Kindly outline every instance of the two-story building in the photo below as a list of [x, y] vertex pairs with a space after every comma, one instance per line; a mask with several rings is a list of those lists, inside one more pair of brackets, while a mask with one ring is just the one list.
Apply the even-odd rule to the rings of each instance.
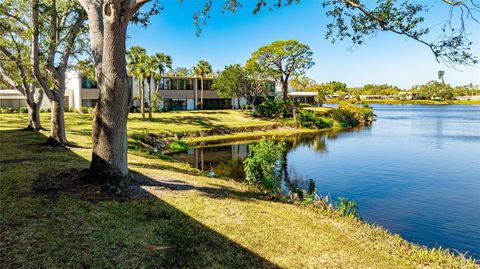
[[[215, 109], [238, 108], [242, 105], [246, 105], [246, 100], [234, 98], [221, 98], [212, 87], [213, 78], [203, 78], [203, 92], [202, 94], [201, 83], [202, 79], [198, 77], [163, 77], [157, 81], [152, 79], [151, 86], [152, 95], [156, 95], [157, 101], [157, 109], [174, 110], [192, 110], [199, 109], [203, 99], [203, 109]], [[99, 94], [99, 90], [94, 84], [87, 80], [83, 80], [77, 72], [69, 71], [67, 75], [65, 98], [65, 108], [69, 110], [78, 109], [82, 107], [92, 107], [96, 104]], [[26, 104], [25, 98], [18, 90], [0, 90], [0, 107], [9, 107], [13, 109], [18, 109]], [[140, 95], [138, 89], [138, 81], [134, 79], [131, 80], [134, 100], [133, 106], [140, 106]], [[48, 98], [44, 97], [42, 105], [42, 109], [47, 109], [51, 106]], [[145, 80], [145, 103], [148, 99], [148, 91]]]

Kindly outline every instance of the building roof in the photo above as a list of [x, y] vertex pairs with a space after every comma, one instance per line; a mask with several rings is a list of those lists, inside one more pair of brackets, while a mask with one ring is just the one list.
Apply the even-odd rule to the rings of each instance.
[[288, 95], [294, 97], [313, 97], [317, 96], [317, 93], [315, 92], [289, 92]]

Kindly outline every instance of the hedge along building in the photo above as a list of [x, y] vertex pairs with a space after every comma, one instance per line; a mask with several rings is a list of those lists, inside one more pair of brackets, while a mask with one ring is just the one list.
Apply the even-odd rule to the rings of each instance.
[[[151, 87], [152, 99], [157, 98], [157, 109], [174, 110], [194, 110], [200, 107], [202, 100], [200, 78], [194, 77], [164, 77], [151, 83]], [[79, 110], [82, 107], [95, 107], [99, 95], [99, 91], [94, 83], [81, 78], [78, 72], [70, 71], [67, 74], [65, 98], [65, 109], [71, 110], [75, 109]], [[204, 78], [203, 97], [204, 109], [218, 109], [239, 108], [239, 105], [246, 105], [246, 100], [242, 98], [239, 100], [236, 98], [221, 98], [211, 87], [213, 80], [212, 78]], [[5, 108], [11, 108], [17, 110], [21, 107], [26, 107], [26, 99], [18, 90], [0, 90], [0, 107]], [[137, 80], [133, 79], [131, 81], [134, 101], [132, 105], [138, 107], [140, 104], [140, 95], [138, 89]], [[41, 109], [45, 110], [49, 109], [50, 105], [48, 98], [44, 98]], [[148, 90], [146, 81], [144, 82], [145, 87], [144, 102], [148, 101]]]

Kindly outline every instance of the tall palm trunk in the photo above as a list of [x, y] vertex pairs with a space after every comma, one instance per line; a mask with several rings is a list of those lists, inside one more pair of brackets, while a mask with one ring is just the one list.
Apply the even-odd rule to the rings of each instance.
[[145, 115], [144, 100], [144, 92], [145, 88], [144, 85], [145, 84], [143, 79], [139, 82], [141, 83], [140, 98], [140, 108], [142, 116], [142, 119], [145, 119]]
[[199, 78], [201, 78], [201, 99], [200, 97], [201, 110], [203, 110], [203, 93], [204, 89], [203, 82], [203, 75]]
[[152, 118], [152, 99], [151, 82], [151, 77], [149, 77], [147, 78], [148, 90], [148, 102], [149, 112], [148, 110], [149, 114], [149, 120], [153, 119]]

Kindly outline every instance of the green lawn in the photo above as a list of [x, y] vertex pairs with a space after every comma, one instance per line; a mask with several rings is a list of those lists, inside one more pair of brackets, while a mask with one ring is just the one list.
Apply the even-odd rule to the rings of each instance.
[[[209, 178], [187, 165], [171, 161], [129, 154], [129, 166], [135, 177], [142, 182], [136, 198], [124, 201], [105, 196], [95, 188], [80, 184], [74, 188], [62, 183], [60, 175], [52, 182], [53, 174], [89, 167], [91, 116], [67, 113], [67, 138], [82, 147], [61, 151], [40, 145], [49, 132], [36, 133], [18, 130], [26, 126], [26, 114], [1, 114], [0, 119], [0, 262], [2, 268], [103, 268], [107, 267], [126, 268], [313, 268], [478, 268], [475, 263], [438, 250], [431, 250], [414, 245], [377, 227], [373, 227], [355, 220], [329, 216], [306, 208], [271, 200], [254, 192], [241, 183], [232, 180]], [[218, 126], [243, 126], [267, 123], [236, 111], [219, 111], [224, 113], [182, 112], [157, 114], [154, 122], [142, 122], [135, 113], [129, 123], [129, 132], [152, 131], [180, 131], [206, 129]], [[48, 128], [48, 113], [42, 115], [44, 127]]]

